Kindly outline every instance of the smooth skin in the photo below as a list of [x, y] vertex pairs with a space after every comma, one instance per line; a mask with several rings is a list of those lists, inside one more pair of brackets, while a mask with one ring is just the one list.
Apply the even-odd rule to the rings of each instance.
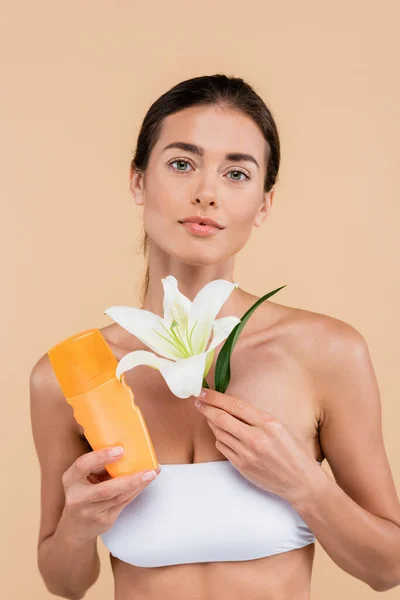
[[[400, 522], [399, 503], [383, 443], [379, 391], [366, 343], [361, 334], [346, 322], [324, 315], [267, 301], [258, 307], [240, 336], [231, 358], [232, 376], [227, 393], [267, 411], [285, 423], [304, 444], [315, 461], [326, 458], [338, 483], [355, 502], [377, 515]], [[214, 107], [193, 107], [167, 117], [144, 177], [130, 171], [130, 187], [135, 203], [143, 209], [144, 226], [149, 236], [150, 283], [143, 308], [163, 315], [162, 277], [172, 274], [178, 279], [180, 291], [192, 299], [207, 282], [219, 278], [236, 281], [233, 272], [236, 254], [244, 247], [254, 227], [261, 227], [270, 213], [275, 191], [263, 192], [266, 142], [255, 124], [243, 114]], [[101, 570], [93, 537], [84, 546], [76, 541], [77, 532], [86, 530], [81, 520], [65, 520], [64, 474], [78, 458], [91, 450], [60, 390], [45, 354], [36, 364], [31, 375], [32, 426], [42, 474], [42, 495], [39, 553], [44, 581], [71, 581], [71, 570], [75, 575], [75, 588], [64, 588], [71, 598], [80, 598], [96, 580]], [[311, 575], [315, 547], [314, 543], [299, 549], [251, 561], [201, 563], [151, 568], [136, 567], [109, 555], [115, 581], [115, 600], [158, 600], [162, 595], [173, 600], [245, 600], [309, 600]], [[173, 396], [158, 372], [142, 365], [126, 373], [126, 381], [131, 387], [149, 429], [158, 460], [163, 465], [227, 460], [215, 445], [216, 439], [204, 416], [195, 408], [192, 398], [182, 400]], [[148, 348], [116, 323], [100, 329], [118, 360], [132, 350]], [[178, 221], [194, 213], [209, 216], [226, 227], [215, 236], [199, 237], [187, 231]], [[258, 298], [239, 287], [234, 290], [217, 316], [241, 316]], [[203, 157], [183, 149], [162, 150], [172, 142], [188, 142], [204, 149]], [[241, 152], [253, 155], [260, 168], [250, 161], [224, 161], [227, 152]], [[85, 568], [73, 562], [71, 547], [87, 557]], [[211, 387], [219, 348], [207, 379]], [[52, 554], [42, 550], [55, 538]], [[264, 287], [266, 292], [273, 288], [266, 279]], [[268, 266], [269, 255], [259, 259]], [[340, 377], [346, 367], [346, 378]]]

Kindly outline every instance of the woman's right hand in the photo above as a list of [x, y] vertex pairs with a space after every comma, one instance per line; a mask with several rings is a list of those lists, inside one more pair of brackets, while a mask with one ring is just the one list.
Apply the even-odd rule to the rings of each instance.
[[[116, 456], [109, 455], [111, 448], [95, 451], [91, 451], [81, 456], [63, 473], [62, 480], [65, 496], [64, 516], [73, 524], [74, 532], [74, 537], [84, 541], [95, 538], [109, 529], [125, 506], [141, 493], [152, 481], [144, 481], [142, 478], [144, 471], [125, 476], [111, 477], [104, 466], [123, 457], [123, 453]], [[156, 471], [157, 475], [162, 471], [160, 465]]]

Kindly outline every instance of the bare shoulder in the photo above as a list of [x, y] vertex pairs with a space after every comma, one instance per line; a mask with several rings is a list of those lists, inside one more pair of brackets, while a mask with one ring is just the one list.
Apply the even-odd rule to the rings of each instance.
[[326, 314], [269, 301], [265, 301], [255, 312], [253, 328], [255, 333], [260, 333], [261, 341], [273, 339], [281, 349], [297, 358], [313, 379], [321, 377], [321, 383], [326, 383], [328, 377], [335, 375], [342, 364], [350, 356], [364, 356], [368, 349], [365, 338], [355, 327], [344, 321]]
[[331, 384], [332, 378], [336, 378], [338, 373], [342, 372], [343, 366], [347, 363], [359, 361], [369, 362], [368, 344], [360, 331], [350, 324], [342, 320], [322, 313], [286, 306], [281, 306], [281, 318], [278, 322], [278, 330], [280, 330], [285, 341], [285, 346], [290, 349], [291, 353], [297, 353], [299, 359], [308, 371], [317, 389], [317, 394], [320, 399], [320, 410], [322, 419], [324, 408], [322, 402], [327, 390]]
[[325, 314], [298, 308], [285, 306], [282, 311], [281, 325], [285, 328], [285, 334], [296, 339], [296, 345], [310, 360], [310, 364], [314, 364], [315, 368], [322, 367], [325, 371], [326, 359], [330, 361], [335, 358], [339, 359], [343, 356], [343, 351], [348, 350], [354, 351], [361, 350], [365, 347], [366, 341], [360, 331], [350, 324], [342, 320]]
[[366, 360], [369, 356], [368, 346], [365, 338], [357, 328], [345, 321], [325, 314], [296, 309], [293, 319], [296, 324], [293, 330], [295, 332], [305, 359], [312, 370], [313, 376], [320, 381], [322, 385], [326, 385], [331, 377], [335, 377], [346, 363]]
[[40, 392], [52, 399], [52, 404], [59, 403], [62, 399], [65, 403], [65, 400], [51, 364], [47, 352], [38, 359], [31, 369], [29, 382], [31, 390]]

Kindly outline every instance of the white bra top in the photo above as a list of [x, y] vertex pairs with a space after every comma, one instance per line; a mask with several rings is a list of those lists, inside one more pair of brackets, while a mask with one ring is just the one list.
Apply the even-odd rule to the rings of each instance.
[[153, 567], [200, 562], [233, 561], [251, 560], [297, 549], [315, 542], [315, 537], [302, 518], [286, 500], [257, 486], [241, 475], [228, 459], [201, 463], [177, 464], [163, 464], [160, 474], [121, 511], [111, 527], [101, 535], [102, 540], [113, 556], [133, 565], [143, 567]]

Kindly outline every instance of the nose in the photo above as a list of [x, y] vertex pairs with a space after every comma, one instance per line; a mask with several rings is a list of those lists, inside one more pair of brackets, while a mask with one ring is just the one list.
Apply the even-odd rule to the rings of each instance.
[[213, 194], [205, 194], [201, 195], [197, 195], [192, 201], [193, 204], [202, 205], [218, 206], [217, 200]]
[[214, 174], [210, 173], [209, 175], [205, 174], [202, 178], [197, 181], [196, 187], [192, 189], [192, 204], [196, 205], [213, 206], [217, 206], [220, 204], [217, 200], [217, 184], [215, 180]]

